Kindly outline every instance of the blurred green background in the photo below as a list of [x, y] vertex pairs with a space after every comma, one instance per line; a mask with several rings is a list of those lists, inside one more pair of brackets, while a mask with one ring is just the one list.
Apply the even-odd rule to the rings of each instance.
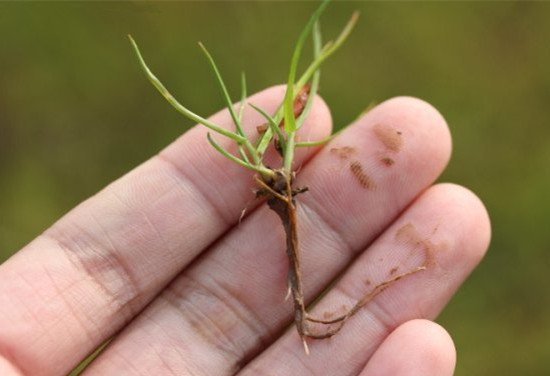
[[[550, 197], [550, 3], [530, 2], [483, 3], [337, 3], [332, 4], [323, 19], [324, 37], [335, 35], [355, 8], [362, 12], [359, 26], [346, 45], [323, 69], [322, 94], [331, 107], [336, 126], [347, 124], [373, 100], [380, 101], [396, 95], [414, 95], [433, 103], [446, 117], [454, 137], [454, 156], [442, 179], [470, 186], [485, 202], [493, 221], [493, 238], [489, 254], [439, 319], [454, 337], [458, 350], [458, 375], [550, 375], [550, 233], [549, 229]], [[162, 148], [191, 125], [168, 106], [143, 77], [125, 35], [132, 32], [149, 63], [179, 99], [200, 114], [211, 114], [223, 106], [217, 86], [195, 42], [202, 40], [216, 58], [236, 98], [240, 71], [246, 70], [251, 93], [284, 81], [294, 40], [316, 4], [279, 2], [203, 3], [124, 3], [0, 3], [0, 262], [6, 259], [69, 209]]]

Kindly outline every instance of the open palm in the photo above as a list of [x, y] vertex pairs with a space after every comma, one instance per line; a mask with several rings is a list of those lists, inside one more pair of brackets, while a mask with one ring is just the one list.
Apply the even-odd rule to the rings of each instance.
[[[109, 338], [113, 338], [84, 374], [99, 375], [452, 375], [455, 359], [453, 342], [444, 330], [432, 321], [485, 253], [490, 235], [490, 224], [483, 205], [471, 192], [457, 185], [433, 184], [448, 162], [451, 150], [450, 133], [441, 115], [428, 104], [413, 98], [394, 98], [375, 107], [325, 147], [300, 150], [295, 161], [301, 165], [295, 186], [308, 186], [310, 191], [297, 197], [303, 275], [308, 303], [320, 298], [313, 309], [315, 316], [328, 318], [345, 312], [382, 281], [425, 264], [427, 269], [393, 283], [356, 314], [334, 338], [309, 341], [311, 355], [306, 355], [293, 325], [293, 303], [285, 301], [287, 264], [283, 230], [277, 217], [261, 200], [254, 200], [254, 181], [251, 173], [228, 161], [207, 145], [205, 128], [195, 127], [157, 155], [81, 204], [0, 267], [0, 375], [64, 375]], [[330, 111], [319, 97], [300, 134], [302, 140], [318, 140], [331, 133]], [[281, 103], [285, 88], [281, 85], [256, 94], [248, 100], [272, 112]], [[256, 112], [246, 111], [245, 121], [251, 133], [263, 121]], [[231, 118], [226, 111], [214, 115], [215, 122], [230, 128]]]

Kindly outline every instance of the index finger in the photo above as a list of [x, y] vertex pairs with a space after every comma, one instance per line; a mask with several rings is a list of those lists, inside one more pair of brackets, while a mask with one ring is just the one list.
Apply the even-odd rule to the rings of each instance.
[[[251, 173], [228, 161], [207, 145], [204, 127], [195, 127], [163, 151], [80, 205], [0, 267], [0, 364], [10, 364], [24, 374], [42, 375], [67, 373], [82, 359], [122, 327], [154, 297], [170, 280], [205, 248], [237, 222], [243, 208], [253, 198]], [[330, 133], [331, 121], [328, 109], [320, 99], [316, 99], [313, 109], [301, 132], [304, 138], [319, 139]], [[285, 86], [277, 86], [251, 97], [249, 101], [272, 113], [284, 96]], [[259, 115], [247, 109], [245, 116], [246, 129], [250, 132], [256, 131], [255, 127], [263, 122]], [[212, 121], [230, 128], [231, 118], [226, 110], [214, 115]], [[315, 149], [307, 149], [297, 156], [297, 163], [305, 162]]]

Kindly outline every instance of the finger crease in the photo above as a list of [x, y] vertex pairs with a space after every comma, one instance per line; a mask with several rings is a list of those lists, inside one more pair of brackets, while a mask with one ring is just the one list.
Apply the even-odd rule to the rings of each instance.
[[[169, 286], [161, 295], [170, 305], [183, 314], [184, 320], [188, 322], [196, 334], [198, 335], [207, 343], [218, 349], [223, 355], [227, 359], [232, 362], [236, 362], [244, 351], [227, 332], [234, 326], [233, 319], [240, 321], [239, 316], [232, 307], [227, 304], [221, 297], [217, 295], [203, 284], [195, 279], [185, 276], [184, 288]], [[178, 286], [182, 286], [180, 281], [178, 281]]]
[[270, 333], [268, 325], [262, 321], [262, 320], [254, 310], [241, 299], [239, 299], [238, 295], [231, 287], [221, 283], [212, 278], [210, 279], [222, 293], [218, 297], [220, 300], [223, 295], [227, 295], [229, 299], [223, 299], [222, 301], [229, 307], [239, 320], [241, 322], [251, 331], [256, 341], [255, 345], [250, 347], [248, 351], [239, 358], [242, 359], [249, 359], [252, 355], [256, 353], [261, 349], [267, 347]]
[[64, 236], [56, 233], [52, 234], [45, 233], [40, 235], [54, 241], [63, 252], [76, 269], [84, 272], [87, 277], [94, 283], [107, 299], [107, 305], [113, 306], [116, 312], [123, 314], [126, 320], [132, 317], [135, 312], [134, 303], [141, 296], [141, 292], [126, 262], [118, 255], [114, 249], [110, 251], [102, 248], [97, 249], [81, 236], [77, 235], [70, 238]]

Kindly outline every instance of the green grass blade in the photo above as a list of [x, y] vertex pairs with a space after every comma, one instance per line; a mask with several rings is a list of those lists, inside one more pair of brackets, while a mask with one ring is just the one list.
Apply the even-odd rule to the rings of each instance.
[[301, 147], [310, 147], [321, 146], [326, 144], [329, 142], [342, 132], [345, 128], [342, 128], [337, 132], [323, 139], [316, 141], [306, 141], [298, 142], [295, 144], [296, 148]]
[[239, 110], [238, 117], [239, 123], [243, 124], [242, 123], [243, 119], [244, 109], [246, 105], [247, 92], [247, 88], [245, 72], [243, 71], [241, 74], [241, 97]]
[[207, 133], [206, 137], [211, 146], [215, 149], [222, 155], [231, 161], [236, 163], [248, 169], [256, 172], [260, 174], [265, 177], [273, 177], [274, 172], [261, 164], [256, 166], [250, 163], [246, 162], [230, 153], [214, 140], [210, 134], [211, 133]]
[[[320, 68], [318, 68], [313, 75], [312, 79], [311, 84], [310, 92], [306, 103], [302, 112], [300, 116], [296, 122], [296, 128], [300, 129], [307, 118], [310, 112], [314, 102], [316, 96], [318, 91], [320, 78]], [[319, 22], [316, 22], [314, 26], [313, 33], [313, 49], [314, 59], [316, 59], [320, 56], [322, 47], [322, 39]]]
[[136, 43], [132, 37], [128, 35], [141, 67], [144, 72], [151, 83], [176, 110], [191, 120], [204, 125], [205, 126], [216, 132], [234, 140], [239, 144], [245, 142], [246, 138], [242, 136], [223, 128], [208, 120], [194, 113], [179, 103], [152, 72], [145, 62]]
[[[260, 158], [258, 153], [246, 136], [239, 117], [236, 113], [231, 99], [227, 89], [217, 66], [211, 55], [205, 47], [200, 41], [199, 44], [200, 47], [206, 56], [215, 74], [223, 94], [227, 107], [234, 122], [236, 127], [237, 133], [245, 139], [244, 145], [255, 163], [260, 163]], [[239, 150], [240, 154], [247, 159], [246, 154], [244, 150]]]
[[222, 91], [224, 99], [231, 116], [235, 124], [238, 134], [244, 137], [246, 137], [240, 121], [234, 109], [233, 103], [231, 99], [222, 77], [220, 72], [213, 58], [209, 52], [200, 41], [198, 44], [205, 55], [214, 72], [219, 85]]
[[332, 140], [335, 136], [337, 134], [335, 134], [321, 140], [315, 141], [308, 141], [298, 142], [295, 144], [296, 148], [303, 147], [312, 147], [321, 146], [326, 144]]
[[296, 77], [296, 73], [299, 60], [304, 44], [313, 26], [320, 16], [328, 4], [329, 0], [322, 1], [322, 3], [313, 14], [300, 35], [297, 42], [291, 59], [290, 68], [287, 84], [287, 89], [284, 100], [284, 108], [285, 130], [287, 133], [296, 132], [296, 127], [293, 109], [294, 91], [294, 86]]
[[[294, 86], [292, 94], [299, 92], [306, 83], [311, 79], [313, 74], [317, 71], [324, 61], [337, 51], [346, 40], [352, 31], [358, 19], [359, 13], [355, 12], [351, 17], [338, 37], [336, 41], [330, 41], [322, 48], [320, 56], [318, 59], [313, 61], [302, 75]], [[269, 129], [263, 136], [258, 145], [257, 149], [259, 154], [263, 156], [273, 134]], [[274, 116], [275, 122], [280, 122], [284, 117], [284, 105], [281, 105]]]
[[318, 59], [315, 59], [306, 70], [302, 76], [295, 85], [301, 87], [307, 83], [312, 76], [319, 68], [324, 61], [340, 48], [347, 39], [353, 30], [358, 20], [359, 16], [359, 12], [355, 11], [352, 15], [349, 20], [340, 34], [334, 42], [328, 42], [326, 46], [323, 49], [321, 54]]
[[[246, 79], [244, 71], [241, 74], [241, 97], [238, 115], [238, 120], [239, 124], [242, 124], [243, 119], [244, 109], [246, 105], [247, 91], [246, 83]], [[243, 159], [247, 162], [249, 162], [249, 158], [241, 144], [239, 147], [239, 153]]]
[[252, 170], [257, 170], [254, 166], [241, 159], [238, 158], [226, 150], [219, 144], [215, 141], [214, 140], [210, 134], [210, 132], [206, 133], [206, 137], [212, 146], [222, 155], [228, 159], [242, 166]]
[[263, 116], [267, 121], [270, 129], [271, 129], [272, 133], [277, 134], [278, 138], [279, 138], [280, 142], [284, 143], [285, 138], [283, 133], [280, 128], [275, 121], [273, 117], [268, 114], [262, 109], [258, 107], [251, 103], [249, 105], [255, 110]]
[[257, 142], [256, 149], [261, 158], [262, 157], [263, 157], [273, 137], [273, 133], [271, 129], [271, 127], [269, 127], [263, 135]]
[[352, 15], [337, 38], [333, 44], [330, 48], [335, 50], [339, 48], [347, 39], [353, 30], [359, 18], [360, 12], [355, 10], [352, 14]]
[[239, 155], [240, 155], [242, 159], [248, 163], [250, 163], [250, 161], [245, 151], [245, 150], [242, 145], [239, 145], [238, 149]]

